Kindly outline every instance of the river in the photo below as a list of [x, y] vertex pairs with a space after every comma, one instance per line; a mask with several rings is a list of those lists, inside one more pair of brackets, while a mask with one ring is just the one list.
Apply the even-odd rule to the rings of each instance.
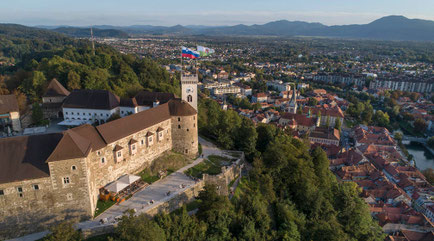
[[408, 144], [404, 144], [407, 149], [409, 153], [413, 155], [416, 163], [417, 168], [422, 171], [423, 170], [430, 168], [434, 169], [434, 155], [431, 154], [422, 144], [415, 142], [411, 142]]

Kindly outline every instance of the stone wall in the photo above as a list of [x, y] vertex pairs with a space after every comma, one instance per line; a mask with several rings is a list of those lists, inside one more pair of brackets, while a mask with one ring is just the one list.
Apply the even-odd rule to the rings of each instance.
[[[177, 209], [190, 202], [195, 200], [201, 190], [203, 190], [204, 184], [204, 180], [198, 182], [179, 193], [171, 197], [168, 197], [167, 200], [155, 205], [154, 207], [145, 211], [141, 212], [141, 210], [137, 210], [136, 216], [143, 213], [152, 217], [162, 212], [167, 213], [171, 212]], [[91, 229], [82, 230], [83, 235], [87, 238], [107, 233], [111, 233], [114, 232], [116, 227], [117, 227], [117, 223], [110, 223], [106, 224], [89, 228]]]
[[[172, 149], [171, 130], [171, 122], [170, 119], [150, 127], [114, 142], [99, 150], [91, 152], [87, 159], [90, 175], [90, 191], [92, 194], [92, 201], [94, 208], [97, 202], [100, 188], [126, 174], [134, 174], [142, 170], [150, 165], [152, 161], [164, 153]], [[116, 145], [123, 147], [122, 152], [123, 160], [119, 161], [115, 160], [115, 154], [113, 150]], [[158, 128], [163, 128], [163, 139], [158, 139], [156, 132]], [[132, 139], [138, 141], [135, 143], [136, 151], [133, 155], [131, 148], [130, 142]], [[152, 140], [152, 144], [148, 142], [147, 132], [153, 133]], [[104, 158], [104, 163], [102, 162], [102, 158]]]
[[[0, 184], [0, 190], [3, 190], [4, 194], [0, 196], [0, 240], [10, 237], [18, 236], [24, 234], [24, 232], [31, 232], [43, 230], [46, 224], [55, 219], [57, 210], [54, 206], [55, 198], [52, 194], [51, 179], [48, 177], [43, 178]], [[21, 196], [17, 188], [22, 188]], [[40, 220], [37, 224], [33, 221], [38, 219]], [[34, 185], [38, 186], [38, 190], [35, 190]], [[40, 218], [43, 214], [44, 218]]]
[[173, 150], [177, 152], [182, 153], [190, 157], [196, 157], [198, 153], [198, 136], [197, 119], [197, 115], [190, 116], [172, 116], [172, 132]]
[[236, 179], [240, 174], [243, 167], [244, 167], [242, 159], [239, 159], [233, 163], [229, 166], [225, 166], [221, 167], [222, 171], [221, 173], [217, 175], [213, 175], [203, 174], [203, 179], [206, 185], [211, 184], [212, 184], [217, 186], [217, 190], [220, 195], [224, 195], [228, 196], [229, 194], [229, 188], [228, 186], [232, 180]]

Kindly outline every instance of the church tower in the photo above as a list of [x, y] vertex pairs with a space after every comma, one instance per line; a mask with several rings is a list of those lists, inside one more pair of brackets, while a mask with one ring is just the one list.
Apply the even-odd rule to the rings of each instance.
[[197, 111], [198, 93], [197, 94], [198, 75], [196, 74], [186, 75], [182, 73], [181, 78], [182, 100], [186, 101], [188, 103]]
[[288, 112], [291, 113], [295, 114], [297, 113], [297, 109], [296, 94], [297, 88], [296, 90], [296, 86], [294, 83], [293, 94], [291, 101], [289, 105]]

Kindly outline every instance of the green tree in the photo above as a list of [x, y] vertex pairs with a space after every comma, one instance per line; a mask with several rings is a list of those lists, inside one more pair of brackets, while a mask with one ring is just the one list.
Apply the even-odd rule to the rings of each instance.
[[429, 147], [434, 149], [434, 136], [431, 136], [428, 140], [427, 144], [428, 144]]
[[155, 218], [155, 222], [164, 230], [167, 241], [175, 241], [180, 240], [186, 241], [190, 240], [195, 241], [206, 240], [206, 232], [207, 228], [205, 223], [197, 220], [195, 216], [191, 216], [187, 213], [186, 206], [183, 206], [179, 214], [174, 213], [170, 214], [158, 214]]
[[43, 238], [44, 241], [79, 241], [83, 240], [83, 238], [80, 232], [74, 229], [73, 225], [67, 222], [63, 222], [50, 228], [50, 234]]
[[234, 213], [232, 204], [226, 196], [222, 196], [217, 194], [217, 190], [215, 185], [206, 185], [203, 191], [199, 193], [198, 199], [201, 200], [198, 210], [197, 215], [198, 219], [203, 221], [207, 223], [207, 232], [206, 234], [207, 240], [232, 240], [232, 235], [230, 231], [230, 227], [234, 219]]
[[338, 117], [337, 119], [336, 117], [335, 124], [334, 128], [338, 130], [339, 130], [339, 133], [341, 131], [341, 127], [342, 123], [341, 118]]
[[308, 106], [316, 106], [318, 104], [318, 100], [315, 98], [311, 97], [310, 99], [309, 97]]
[[402, 140], [403, 136], [401, 132], [395, 132], [394, 135], [395, 140], [400, 144], [402, 143]]
[[390, 121], [389, 119], [389, 115], [380, 110], [377, 110], [374, 116], [374, 120], [378, 126], [386, 127], [388, 126]]
[[419, 118], [415, 120], [413, 124], [415, 131], [419, 132], [420, 133], [424, 133], [426, 131], [427, 125], [425, 120], [421, 118]]
[[422, 172], [425, 177], [430, 184], [433, 185], [434, 185], [434, 169], [430, 168], [423, 170]]
[[34, 123], [38, 125], [42, 124], [43, 120], [43, 112], [41, 107], [40, 107], [39, 103], [33, 103], [32, 108], [32, 117], [33, 123]]
[[80, 77], [75, 71], [71, 70], [72, 71], [69, 71], [67, 78], [67, 87], [69, 90], [80, 89], [81, 89], [80, 78]]
[[251, 120], [250, 120], [246, 118], [242, 118], [242, 122], [240, 127], [237, 129], [235, 145], [236, 149], [244, 152], [248, 160], [253, 160], [256, 154], [256, 145], [258, 137], [258, 135], [256, 129]]
[[166, 240], [165, 232], [157, 223], [152, 220], [147, 216], [143, 214], [138, 216], [134, 216], [134, 214], [131, 210], [127, 215], [124, 215], [115, 230], [116, 240], [125, 241], [135, 241], [139, 240], [156, 241], [162, 241]]

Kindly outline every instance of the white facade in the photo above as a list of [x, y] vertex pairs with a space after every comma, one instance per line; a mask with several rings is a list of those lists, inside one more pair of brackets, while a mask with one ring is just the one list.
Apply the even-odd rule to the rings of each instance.
[[231, 86], [227, 87], [213, 88], [212, 91], [214, 95], [232, 94], [236, 94], [241, 93], [241, 91], [239, 87], [235, 86]]
[[197, 104], [198, 100], [197, 99], [198, 97], [197, 92], [198, 76], [196, 75], [191, 75], [185, 76], [187, 75], [182, 75], [181, 78], [182, 98], [182, 100], [186, 101], [188, 103], [197, 111]]
[[114, 108], [110, 110], [93, 109], [73, 108], [62, 108], [63, 110], [64, 120], [77, 120], [85, 122], [89, 122], [90, 120], [90, 123], [97, 121], [97, 120], [101, 122], [101, 121], [106, 122], [107, 120], [112, 114], [117, 113], [119, 114], [119, 108]]
[[266, 83], [267, 87], [272, 87], [276, 89], [278, 89], [276, 90], [280, 92], [283, 91], [290, 91], [291, 89], [291, 87], [289, 83], [283, 83], [283, 81], [279, 81], [275, 80], [277, 81], [270, 81]]

